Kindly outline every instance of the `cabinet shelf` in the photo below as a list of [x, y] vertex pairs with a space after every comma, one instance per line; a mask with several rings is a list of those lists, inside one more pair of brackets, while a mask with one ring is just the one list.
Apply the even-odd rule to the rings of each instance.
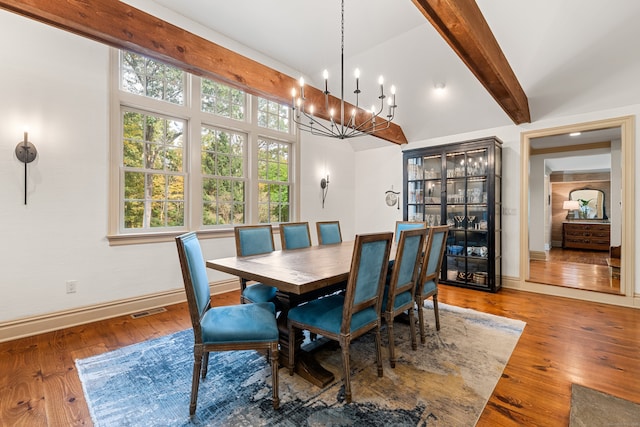
[[501, 288], [502, 281], [501, 242], [502, 214], [500, 207], [502, 203], [501, 179], [502, 159], [502, 142], [494, 137], [405, 151], [403, 155], [403, 219], [411, 221], [423, 221], [429, 224], [447, 224], [451, 226], [439, 282], [465, 287], [495, 292]]

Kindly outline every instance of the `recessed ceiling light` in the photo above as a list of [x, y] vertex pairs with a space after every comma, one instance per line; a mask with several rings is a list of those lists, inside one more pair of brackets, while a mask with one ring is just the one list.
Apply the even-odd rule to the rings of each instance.
[[581, 135], [581, 132], [573, 132], [568, 135], [573, 137]]

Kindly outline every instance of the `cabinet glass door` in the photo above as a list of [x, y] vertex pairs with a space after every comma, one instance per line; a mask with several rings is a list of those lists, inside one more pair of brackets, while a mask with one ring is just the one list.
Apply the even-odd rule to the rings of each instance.
[[441, 197], [442, 183], [441, 185], [442, 170], [441, 155], [432, 155], [434, 156], [414, 157], [407, 159], [407, 220], [412, 221], [425, 221], [429, 225], [436, 225], [440, 224], [441, 218]]

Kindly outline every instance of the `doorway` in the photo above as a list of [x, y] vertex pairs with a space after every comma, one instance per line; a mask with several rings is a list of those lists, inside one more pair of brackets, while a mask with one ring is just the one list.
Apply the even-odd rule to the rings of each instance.
[[[546, 285], [627, 296], [633, 296], [634, 219], [632, 209], [634, 199], [632, 179], [624, 180], [624, 176], [634, 177], [633, 138], [633, 117], [619, 118], [522, 133], [521, 146], [522, 152], [521, 243], [521, 284]], [[604, 218], [578, 216], [579, 212], [567, 205], [570, 191], [593, 187], [604, 188]], [[564, 244], [569, 232], [562, 230], [568, 222], [573, 227], [609, 229], [605, 240], [600, 229], [600, 235], [603, 239], [598, 246]], [[619, 251], [619, 259], [611, 261], [612, 247]], [[582, 135], [569, 136], [581, 131]], [[584, 242], [591, 242], [585, 236]]]

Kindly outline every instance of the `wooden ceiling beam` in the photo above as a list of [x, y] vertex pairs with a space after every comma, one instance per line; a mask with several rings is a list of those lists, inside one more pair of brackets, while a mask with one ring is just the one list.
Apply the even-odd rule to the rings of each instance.
[[[291, 101], [291, 88], [297, 87], [297, 80], [280, 72], [241, 55], [117, 0], [0, 0], [1, 8], [120, 49], [125, 49], [175, 66], [197, 75], [214, 78], [250, 93], [289, 105]], [[393, 122], [389, 128], [376, 132], [373, 136], [398, 144], [406, 144], [407, 140], [401, 128]], [[328, 111], [324, 111], [324, 96], [322, 91], [307, 85], [304, 92], [310, 100], [322, 99], [322, 103], [317, 103], [316, 116], [328, 120]], [[341, 101], [330, 95], [330, 104], [334, 105]], [[361, 109], [359, 115], [366, 115], [366, 111]]]
[[479, 8], [474, 0], [412, 0], [414, 4], [440, 34], [494, 98], [515, 124], [529, 123], [531, 119], [527, 97], [523, 90]]

